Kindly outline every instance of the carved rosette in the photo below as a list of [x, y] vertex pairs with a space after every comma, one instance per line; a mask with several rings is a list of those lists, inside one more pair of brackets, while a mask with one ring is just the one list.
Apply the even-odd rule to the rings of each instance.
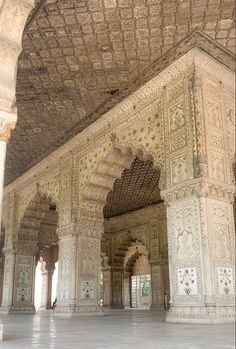
[[10, 139], [11, 135], [11, 131], [14, 130], [15, 127], [15, 123], [7, 121], [7, 120], [0, 119], [0, 141], [3, 141], [8, 142]]

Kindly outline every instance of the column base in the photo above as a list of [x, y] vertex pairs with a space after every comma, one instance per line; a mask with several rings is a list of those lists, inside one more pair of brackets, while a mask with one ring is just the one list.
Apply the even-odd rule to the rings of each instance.
[[111, 307], [111, 309], [124, 309], [124, 305], [122, 304], [112, 304]]
[[9, 306], [1, 306], [0, 309], [0, 313], [4, 314], [8, 314], [10, 310], [11, 307]]
[[150, 309], [158, 309], [162, 310], [165, 309], [164, 304], [151, 304]]
[[0, 313], [6, 314], [17, 313], [33, 314], [37, 313], [36, 312], [35, 306], [3, 306], [1, 307], [0, 308]]
[[235, 306], [213, 306], [209, 307], [199, 306], [171, 306], [167, 313], [166, 318], [166, 322], [185, 323], [200, 323], [204, 324], [204, 323], [208, 324], [227, 323], [233, 323], [235, 320]]
[[68, 317], [87, 316], [91, 316], [104, 315], [104, 314], [101, 307], [100, 306], [96, 306], [92, 305], [90, 306], [72, 306], [74, 307], [68, 306], [57, 306], [54, 312], [54, 317]]
[[35, 314], [36, 312], [35, 306], [12, 306], [9, 311], [9, 314], [14, 313], [20, 313], [31, 314]]

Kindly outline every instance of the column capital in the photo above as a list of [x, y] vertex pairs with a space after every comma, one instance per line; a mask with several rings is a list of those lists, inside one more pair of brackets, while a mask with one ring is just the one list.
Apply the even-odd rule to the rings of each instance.
[[0, 141], [4, 141], [7, 142], [9, 141], [11, 136], [11, 132], [15, 127], [17, 119], [17, 116], [16, 112], [8, 112], [0, 110]]
[[166, 206], [176, 201], [189, 197], [193, 196], [198, 197], [211, 197], [216, 199], [220, 199], [225, 201], [232, 202], [234, 201], [235, 188], [233, 184], [229, 184], [206, 178], [201, 177], [201, 178], [194, 179], [180, 184], [172, 187], [168, 189], [161, 192], [161, 196], [164, 201]]

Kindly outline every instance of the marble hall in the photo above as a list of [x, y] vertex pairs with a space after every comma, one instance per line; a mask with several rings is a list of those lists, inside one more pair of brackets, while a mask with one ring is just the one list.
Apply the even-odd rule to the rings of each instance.
[[235, 237], [236, 215], [235, 185], [236, 173], [235, 138], [235, 1], [229, 0], [0, 0], [0, 349], [7, 349], [140, 349], [233, 349], [235, 344]]

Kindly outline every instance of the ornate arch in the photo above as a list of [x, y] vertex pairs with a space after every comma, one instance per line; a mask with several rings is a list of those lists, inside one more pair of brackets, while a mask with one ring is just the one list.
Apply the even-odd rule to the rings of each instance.
[[142, 244], [137, 241], [134, 243], [133, 243], [131, 247], [129, 247], [124, 260], [124, 271], [127, 272], [131, 272], [133, 266], [137, 259], [142, 256], [146, 256], [149, 260], [149, 252], [144, 244]]
[[112, 260], [112, 265], [121, 267], [125, 269], [126, 264], [130, 261], [131, 263], [132, 257], [134, 262], [141, 254], [145, 254], [149, 257], [150, 254], [145, 244], [142, 240], [136, 240], [132, 239], [129, 235], [129, 238], [120, 245], [114, 252], [114, 256]]
[[[143, 147], [136, 147], [128, 145], [122, 146], [117, 144], [111, 149], [91, 174], [82, 194], [79, 210], [79, 215], [80, 219], [95, 220], [103, 220], [103, 209], [106, 203], [108, 193], [112, 190], [115, 180], [120, 178], [124, 170], [130, 168], [132, 163], [136, 157], [141, 160], [145, 161], [148, 160], [153, 162], [154, 168], [158, 169], [163, 176], [164, 171], [161, 165], [155, 161], [155, 157], [151, 154], [145, 151]], [[160, 182], [164, 182], [161, 178]]]
[[[50, 197], [37, 191], [34, 197], [30, 202], [26, 209], [25, 208], [24, 214], [20, 221], [20, 225], [18, 231], [18, 241], [35, 241], [38, 245], [38, 235], [40, 231], [41, 224], [46, 214], [50, 211], [50, 207], [54, 206], [54, 204]], [[53, 241], [53, 237], [49, 233], [48, 239], [49, 243], [58, 241]]]

